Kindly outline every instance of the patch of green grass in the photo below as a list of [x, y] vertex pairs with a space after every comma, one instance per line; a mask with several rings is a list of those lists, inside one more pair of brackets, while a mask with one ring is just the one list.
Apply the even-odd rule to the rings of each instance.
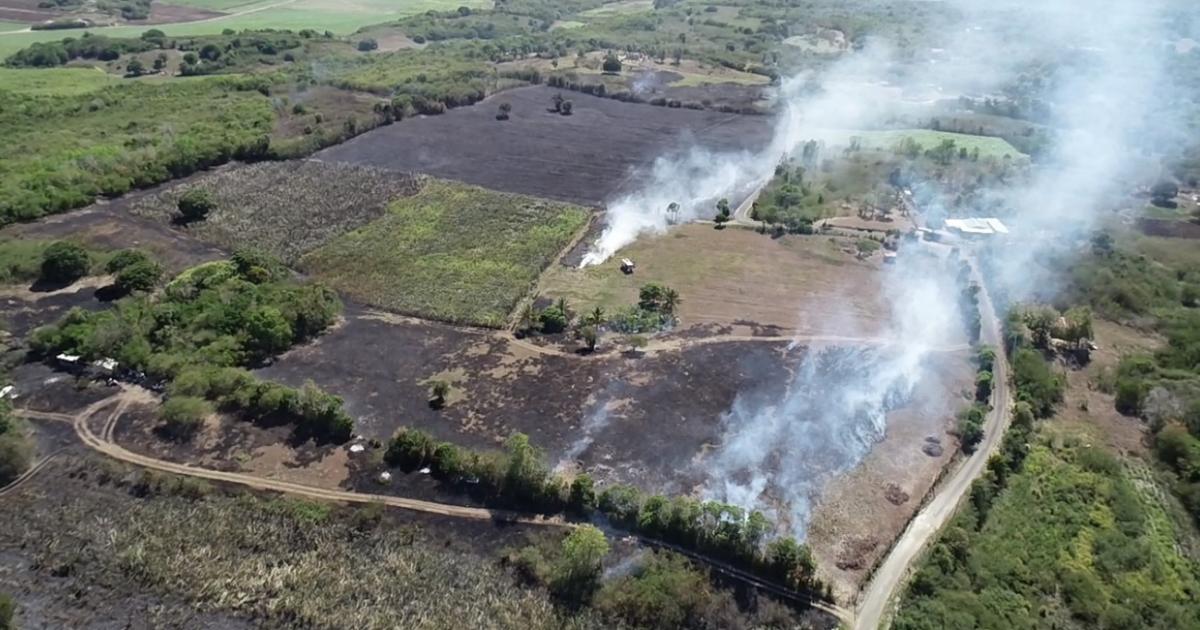
[[517, 302], [526, 294], [541, 272], [586, 223], [588, 214], [584, 208], [520, 195], [506, 194], [448, 181], [430, 180], [418, 194], [395, 201], [383, 218], [337, 238], [301, 259], [301, 268], [356, 300], [398, 312], [446, 321], [501, 327]]
[[120, 83], [121, 79], [113, 75], [87, 68], [12, 69], [0, 67], [0, 90], [38, 96], [45, 95], [60, 95], [65, 96], [81, 94], [94, 91], [98, 89]]
[[585, 22], [569, 20], [564, 20], [553, 23], [552, 29], [571, 29], [580, 28], [586, 26]]
[[731, 83], [743, 85], [766, 85], [770, 80], [767, 76], [735, 71], [726, 71], [714, 75], [687, 73], [682, 73], [684, 78], [670, 85], [674, 87], [694, 87], [724, 83]]
[[860, 138], [865, 146], [881, 148], [893, 148], [906, 138], [911, 138], [919, 144], [922, 150], [934, 148], [946, 140], [952, 140], [958, 148], [965, 147], [968, 151], [979, 150], [981, 157], [990, 157], [1003, 158], [1006, 154], [1012, 158], [1023, 158], [1027, 156], [1019, 151], [1008, 142], [1002, 138], [920, 129], [904, 129], [906, 130], [850, 131], [848, 135]]
[[626, 1], [610, 3], [591, 9], [582, 12], [579, 15], [583, 17], [594, 18], [599, 18], [633, 14], [647, 12], [653, 10], [653, 4], [652, 0], [626, 0]]

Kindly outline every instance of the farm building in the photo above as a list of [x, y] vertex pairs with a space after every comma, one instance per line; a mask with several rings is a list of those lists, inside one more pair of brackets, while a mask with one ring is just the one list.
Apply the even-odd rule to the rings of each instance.
[[945, 230], [963, 236], [988, 236], [1008, 234], [1009, 230], [998, 218], [968, 218], [964, 219], [945, 219]]

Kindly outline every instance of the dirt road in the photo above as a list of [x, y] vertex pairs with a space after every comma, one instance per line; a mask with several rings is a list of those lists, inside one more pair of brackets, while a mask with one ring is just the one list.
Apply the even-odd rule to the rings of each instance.
[[[984, 436], [976, 451], [956, 470], [946, 480], [933, 497], [913, 519], [878, 568], [860, 599], [854, 626], [858, 630], [873, 630], [886, 627], [889, 604], [904, 582], [915, 560], [952, 516], [974, 482], [984, 471], [991, 454], [996, 451], [1008, 426], [1010, 418], [1010, 402], [1008, 390], [1008, 365], [1004, 352], [997, 352], [994, 370], [993, 407], [984, 427]], [[1001, 327], [975, 261], [971, 260], [972, 280], [980, 286], [981, 342], [1001, 349]]]

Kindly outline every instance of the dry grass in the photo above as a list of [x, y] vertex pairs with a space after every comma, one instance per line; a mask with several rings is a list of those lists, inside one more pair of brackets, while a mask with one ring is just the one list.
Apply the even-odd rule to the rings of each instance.
[[173, 222], [178, 214], [177, 201], [184, 192], [193, 188], [208, 190], [218, 206], [205, 220], [186, 225], [186, 230], [199, 238], [227, 249], [249, 246], [264, 249], [291, 265], [304, 254], [343, 234], [368, 223], [384, 214], [386, 205], [391, 200], [415, 193], [421, 184], [418, 177], [361, 166], [310, 161], [266, 162], [220, 170], [190, 183], [176, 186], [157, 195], [140, 200], [130, 207], [134, 214]]

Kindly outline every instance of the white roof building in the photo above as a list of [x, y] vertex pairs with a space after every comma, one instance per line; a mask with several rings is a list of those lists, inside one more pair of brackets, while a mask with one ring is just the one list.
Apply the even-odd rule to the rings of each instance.
[[982, 236], [998, 234], [1008, 234], [1009, 230], [999, 219], [993, 218], [968, 218], [964, 219], [945, 219], [945, 229], [967, 235], [977, 235]]

